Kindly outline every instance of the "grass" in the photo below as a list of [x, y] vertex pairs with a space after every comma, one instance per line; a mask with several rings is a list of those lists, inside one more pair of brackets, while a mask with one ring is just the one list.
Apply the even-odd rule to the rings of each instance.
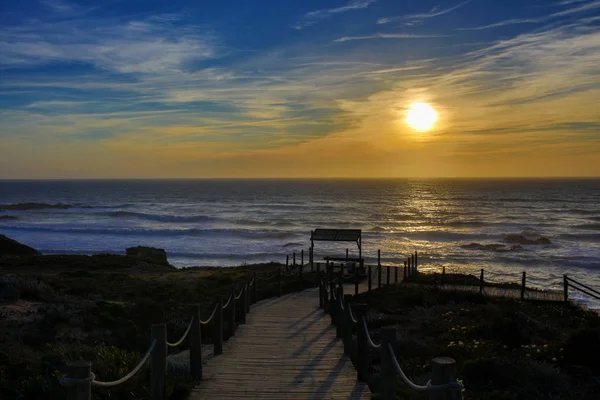
[[[405, 373], [416, 383], [425, 384], [430, 376], [430, 360], [437, 356], [449, 356], [457, 361], [459, 375], [466, 387], [464, 399], [594, 399], [600, 391], [599, 367], [595, 356], [600, 353], [600, 318], [597, 314], [567, 303], [538, 302], [482, 297], [475, 293], [444, 291], [412, 285], [386, 286], [387, 287], [359, 296], [358, 300], [369, 304], [368, 324], [371, 335], [376, 343], [379, 338], [379, 329], [383, 326], [396, 326], [398, 333], [396, 355]], [[422, 398], [399, 382], [399, 398], [410, 399]], [[379, 359], [374, 357], [374, 371], [378, 368]]]
[[[252, 273], [272, 274], [282, 266], [274, 263], [225, 268], [198, 267], [178, 269], [133, 257], [109, 255], [95, 256], [40, 256], [0, 260], [0, 285], [9, 285], [16, 296], [0, 304], [0, 318], [4, 321], [0, 326], [0, 399], [63, 399], [66, 391], [59, 384], [59, 379], [65, 373], [66, 361], [84, 359], [92, 362], [92, 369], [99, 380], [108, 381], [120, 378], [130, 371], [139, 361], [150, 343], [150, 326], [154, 323], [166, 323], [168, 339], [180, 337], [187, 325], [190, 304], [199, 304], [206, 318], [217, 295], [226, 298], [231, 289]], [[147, 398], [149, 371], [146, 365], [129, 383], [111, 389], [93, 388], [94, 399]], [[168, 379], [168, 399], [185, 399], [194, 383], [184, 374], [171, 370]], [[284, 294], [314, 285], [315, 274], [305, 272], [302, 283], [295, 277], [282, 277], [281, 287]], [[276, 278], [267, 282], [259, 281], [258, 299], [279, 295], [278, 282]], [[210, 344], [210, 336], [202, 339]]]

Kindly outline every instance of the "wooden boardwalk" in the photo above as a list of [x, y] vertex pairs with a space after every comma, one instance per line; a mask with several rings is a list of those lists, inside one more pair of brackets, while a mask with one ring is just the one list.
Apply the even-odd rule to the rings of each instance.
[[[224, 346], [223, 354], [215, 357], [205, 364], [203, 379], [190, 395], [190, 400], [211, 399], [321, 399], [371, 399], [371, 394], [366, 384], [356, 381], [356, 372], [349, 358], [344, 354], [341, 339], [337, 339], [335, 327], [330, 323], [330, 317], [318, 308], [318, 289], [309, 289], [304, 291], [262, 301], [252, 306], [245, 325], [241, 325], [234, 336]], [[345, 293], [353, 293], [348, 286]]]

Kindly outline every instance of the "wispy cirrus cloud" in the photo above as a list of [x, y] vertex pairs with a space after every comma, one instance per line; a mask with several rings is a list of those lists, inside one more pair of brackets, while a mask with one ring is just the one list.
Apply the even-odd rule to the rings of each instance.
[[332, 16], [350, 11], [358, 10], [367, 8], [378, 0], [351, 0], [347, 5], [335, 8], [312, 11], [307, 13], [297, 22], [291, 27], [295, 29], [302, 29], [306, 27], [314, 25], [321, 21], [331, 18]]
[[443, 15], [458, 9], [471, 2], [473, 0], [468, 0], [459, 3], [451, 7], [442, 9], [438, 6], [433, 7], [430, 11], [422, 13], [409, 14], [398, 16], [381, 18], [377, 20], [377, 24], [387, 24], [387, 23], [403, 21], [409, 24], [418, 24], [422, 23], [426, 20], [432, 18]]
[[514, 18], [490, 24], [472, 27], [459, 28], [456, 30], [470, 31], [483, 30], [519, 24], [531, 24], [544, 23], [558, 18], [586, 12], [600, 8], [600, 1], [596, 0], [588, 1], [590, 0], [573, 0], [569, 1], [565, 1], [558, 4], [562, 6], [576, 4], [585, 2], [586, 3], [575, 7], [568, 8], [564, 10], [541, 16], [529, 18]]
[[361, 36], [344, 36], [333, 41], [336, 42], [343, 42], [359, 40], [382, 39], [408, 39], [429, 38], [433, 38], [448, 37], [445, 35], [434, 35], [420, 34], [398, 33], [374, 33], [376, 34]]

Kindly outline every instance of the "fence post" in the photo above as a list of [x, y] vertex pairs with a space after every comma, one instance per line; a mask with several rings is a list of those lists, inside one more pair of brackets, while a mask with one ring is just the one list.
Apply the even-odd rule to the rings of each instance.
[[301, 262], [300, 264], [301, 266], [304, 265], [304, 251], [305, 250], [301, 249]]
[[479, 294], [483, 294], [484, 278], [484, 269], [481, 269], [480, 276], [480, 281]]
[[192, 378], [201, 379], [203, 372], [202, 351], [201, 316], [200, 307], [194, 304], [191, 308], [191, 314], [193, 318], [192, 325], [190, 330], [189, 349], [190, 371]]
[[286, 255], [286, 271], [289, 267], [289, 255]]
[[414, 260], [415, 268], [415, 272], [418, 272], [418, 253], [416, 250], [414, 253]]
[[331, 320], [331, 324], [335, 325], [336, 311], [336, 303], [335, 299], [336, 293], [336, 286], [334, 281], [330, 281], [329, 286], [330, 284], [330, 295], [328, 304], [329, 312]]
[[[456, 382], [457, 374], [457, 369], [456, 362], [454, 359], [447, 357], [438, 357], [433, 359], [431, 365], [432, 369], [431, 384], [434, 385], [441, 385]], [[460, 390], [428, 390], [428, 400], [458, 400], [463, 398]]]
[[350, 313], [349, 304], [352, 298], [352, 295], [346, 294], [343, 298], [344, 309], [342, 319], [342, 335], [344, 347], [344, 353], [353, 360], [354, 356], [352, 350], [352, 325]]
[[404, 261], [404, 280], [407, 280], [407, 261]]
[[[164, 400], [166, 395], [166, 367], [167, 351], [166, 328], [166, 324], [153, 324], [151, 329], [151, 339], [156, 341], [151, 353], [151, 371], [150, 398], [153, 400]], [[192, 368], [192, 342], [194, 331], [195, 320], [200, 325], [198, 311], [198, 317], [194, 316], [194, 320], [190, 334], [192, 334], [190, 342], [190, 363]], [[191, 369], [193, 377], [201, 378], [202, 372], [200, 362], [200, 367], [199, 376], [194, 376], [194, 368]], [[198, 337], [200, 333], [198, 329]]]
[[527, 272], [523, 271], [522, 276], [521, 294], [520, 299], [523, 300], [525, 296], [526, 282], [526, 273]]
[[293, 252], [293, 266], [296, 266], [296, 254], [297, 253]]
[[342, 287], [337, 287], [336, 312], [336, 316], [335, 320], [336, 328], [336, 337], [342, 338], [342, 327], [343, 321], [344, 315], [343, 317], [344, 312], [343, 308], [344, 296], [343, 292]]
[[213, 349], [215, 355], [220, 355], [223, 351], [223, 300], [222, 296], [217, 296], [217, 308], [213, 325], [213, 331], [212, 335], [213, 337], [214, 351]]
[[231, 298], [229, 306], [229, 316], [228, 314], [230, 329], [231, 331], [230, 336], [233, 337], [237, 328], [236, 313], [236, 309], [235, 302], [236, 304], [235, 295], [235, 288], [231, 288]]
[[398, 284], [398, 267], [394, 267], [394, 283], [397, 284]]
[[355, 296], [358, 296], [359, 292], [359, 267], [355, 266], [354, 268], [355, 276]]
[[392, 348], [395, 348], [396, 338], [396, 327], [383, 327], [380, 329], [381, 345], [381, 363], [380, 400], [396, 400], [396, 372], [392, 358], [393, 356], [388, 348], [388, 344], [392, 344]]
[[323, 280], [321, 279], [319, 279], [319, 308], [322, 309], [323, 309], [324, 302], [323, 301]]
[[246, 322], [246, 307], [245, 303], [246, 293], [246, 286], [244, 283], [242, 286], [240, 298], [241, 305], [240, 312], [240, 319], [239, 323], [241, 324], [245, 324]]
[[390, 279], [391, 271], [390, 266], [387, 266], [387, 285], [391, 284], [390, 283]]
[[[91, 382], [87, 381], [82, 381], [78, 383], [68, 386], [66, 390], [67, 400], [91, 400]], [[91, 373], [91, 363], [87, 361], [76, 361], [67, 363], [67, 377], [75, 379], [86, 379], [90, 377]]]
[[370, 293], [372, 289], [372, 267], [370, 264], [368, 267], [368, 292]]
[[279, 268], [278, 275], [278, 296], [281, 297], [282, 295], [282, 273], [281, 268]]
[[381, 288], [382, 284], [382, 267], [379, 260], [379, 256], [378, 258], [378, 267], [377, 265], [378, 271], [378, 288]]
[[354, 309], [357, 315], [357, 343], [356, 360], [357, 380], [360, 382], [366, 382], [368, 375], [368, 350], [367, 333], [364, 329], [367, 323], [362, 323], [366, 316], [367, 305], [362, 303], [360, 304], [355, 304]]
[[568, 279], [566, 274], [564, 275], [563, 276], [564, 294], [564, 301], [567, 302], [569, 298], [568, 293]]
[[303, 264], [300, 264], [299, 269], [299, 277], [301, 285], [301, 289], [303, 286], [303, 281], [302, 283], [303, 275]]
[[249, 285], [250, 280], [246, 279], [244, 283], [245, 292], [244, 301], [245, 306], [246, 310], [246, 314], [250, 313], [251, 290], [250, 283]]

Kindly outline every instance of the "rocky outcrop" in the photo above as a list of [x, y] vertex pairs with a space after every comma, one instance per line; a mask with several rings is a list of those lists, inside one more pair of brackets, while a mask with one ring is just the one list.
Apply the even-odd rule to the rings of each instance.
[[509, 235], [505, 237], [503, 241], [506, 243], [515, 243], [523, 245], [540, 245], [553, 244], [548, 238], [542, 236], [538, 237], [530, 237], [520, 234], [512, 234], [514, 235]]
[[30, 210], [53, 209], [68, 209], [73, 206], [70, 204], [57, 204], [39, 203], [35, 203], [29, 202], [31, 203], [21, 203], [4, 205], [0, 205], [0, 209], [9, 210], [18, 210], [25, 211]]
[[493, 251], [498, 252], [521, 251], [526, 250], [522, 246], [518, 245], [508, 246], [501, 244], [491, 244], [485, 245], [477, 243], [472, 243], [465, 245], [461, 245], [460, 247], [465, 249], [474, 250]]
[[163, 264], [168, 264], [167, 255], [164, 249], [149, 247], [141, 246], [126, 248], [126, 255], [149, 259]]
[[4, 235], [0, 235], [0, 257], [11, 256], [25, 256], [40, 255], [40, 253], [34, 249], [26, 245], [20, 243]]

